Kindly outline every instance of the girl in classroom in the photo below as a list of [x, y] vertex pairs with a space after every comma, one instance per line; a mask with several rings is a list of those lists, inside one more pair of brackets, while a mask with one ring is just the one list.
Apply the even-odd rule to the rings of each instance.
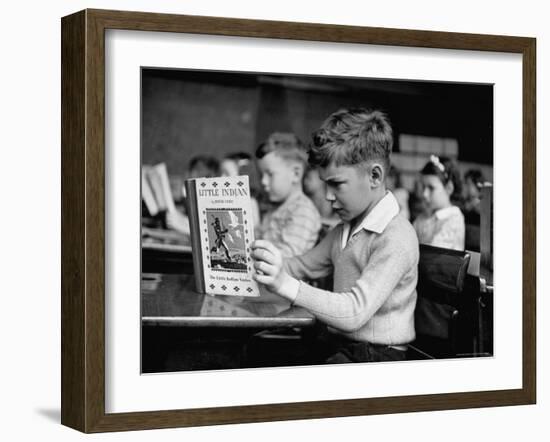
[[456, 165], [451, 159], [432, 155], [429, 161], [420, 172], [423, 189], [423, 195], [427, 208], [427, 212], [418, 216], [413, 223], [420, 243], [449, 249], [464, 250], [465, 244], [465, 226], [464, 217], [459, 206], [461, 202], [462, 188], [461, 176]]

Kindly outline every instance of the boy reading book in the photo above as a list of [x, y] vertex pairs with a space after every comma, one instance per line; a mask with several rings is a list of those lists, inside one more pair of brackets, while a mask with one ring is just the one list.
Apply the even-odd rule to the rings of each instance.
[[[339, 110], [331, 115], [314, 135], [309, 160], [312, 165], [320, 166], [320, 176], [327, 186], [326, 197], [343, 222], [335, 227], [315, 248], [303, 255], [285, 260], [280, 250], [268, 240], [257, 240], [253, 246], [256, 273], [255, 279], [273, 292], [306, 309], [327, 326], [327, 334], [319, 338], [317, 362], [337, 363], [405, 360], [406, 345], [415, 338], [414, 321], [419, 247], [414, 229], [406, 219], [399, 215], [399, 206], [393, 194], [385, 189], [385, 176], [389, 168], [393, 138], [390, 124], [382, 112], [363, 109]], [[319, 278], [333, 273], [333, 291], [322, 290], [307, 284], [302, 280]]]

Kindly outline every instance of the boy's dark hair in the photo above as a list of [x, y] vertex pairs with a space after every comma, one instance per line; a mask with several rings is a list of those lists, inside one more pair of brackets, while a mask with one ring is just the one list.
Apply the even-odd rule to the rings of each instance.
[[390, 156], [393, 145], [393, 136], [392, 129], [387, 116], [381, 111], [362, 108], [342, 109], [332, 114], [327, 118], [319, 129], [312, 134], [312, 142], [309, 152], [309, 164], [314, 167], [325, 167], [332, 163], [337, 166], [353, 166], [362, 164], [369, 161], [376, 160], [382, 162], [386, 173], [389, 169], [390, 163]]
[[206, 155], [199, 155], [194, 157], [189, 161], [188, 168], [189, 171], [198, 169], [202, 172], [201, 175], [205, 177], [215, 177], [220, 175], [220, 165], [218, 160], [214, 157]]
[[298, 137], [292, 133], [275, 132], [270, 135], [265, 142], [261, 143], [258, 147], [255, 154], [256, 158], [260, 159], [272, 152], [274, 152], [278, 155], [287, 160], [295, 161], [303, 165], [305, 171], [308, 159], [307, 149]]
[[252, 157], [250, 153], [242, 151], [227, 154], [224, 158], [224, 160], [234, 161], [237, 165], [239, 175], [244, 175], [248, 176], [249, 180], [250, 191], [252, 196], [257, 197], [259, 191], [260, 185], [258, 181], [258, 172], [255, 164], [252, 160]]
[[243, 161], [251, 160], [251, 156], [249, 153], [245, 152], [236, 152], [228, 154], [224, 158], [224, 159], [234, 161], [236, 162]]
[[459, 205], [462, 201], [462, 189], [463, 185], [460, 173], [456, 164], [453, 160], [447, 157], [439, 157], [432, 155], [427, 163], [421, 171], [421, 175], [434, 175], [438, 177], [445, 186], [451, 181], [453, 185], [453, 193], [449, 196], [452, 202]]

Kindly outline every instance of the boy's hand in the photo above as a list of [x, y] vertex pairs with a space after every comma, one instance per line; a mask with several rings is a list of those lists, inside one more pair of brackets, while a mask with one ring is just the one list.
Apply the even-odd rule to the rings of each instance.
[[271, 242], [264, 240], [256, 240], [252, 245], [252, 256], [254, 260], [254, 265], [256, 272], [254, 275], [254, 279], [265, 286], [270, 290], [288, 299], [292, 300], [296, 297], [299, 283], [286, 272], [283, 267], [283, 258], [281, 253]]

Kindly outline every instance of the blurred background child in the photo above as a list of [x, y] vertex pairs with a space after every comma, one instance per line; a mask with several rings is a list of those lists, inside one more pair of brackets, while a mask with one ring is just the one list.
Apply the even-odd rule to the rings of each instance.
[[478, 169], [469, 169], [464, 176], [464, 206], [463, 210], [466, 218], [466, 222], [470, 224], [479, 224], [480, 220], [480, 190], [485, 180], [482, 172]]
[[220, 163], [215, 157], [206, 155], [200, 155], [194, 157], [189, 161], [187, 175], [188, 179], [194, 178], [207, 177], [215, 177], [220, 176]]
[[[220, 163], [215, 157], [203, 155], [193, 157], [189, 162], [186, 176], [188, 179], [195, 178], [220, 176]], [[166, 224], [168, 228], [189, 236], [190, 232], [189, 220], [187, 214], [183, 213], [178, 210], [166, 212]], [[182, 191], [184, 199], [186, 198], [185, 187]]]
[[421, 176], [419, 173], [414, 182], [412, 191], [409, 194], [409, 207], [410, 221], [412, 222], [419, 216], [427, 211], [426, 204], [423, 195], [423, 186]]
[[464, 198], [463, 213], [465, 218], [466, 228], [466, 250], [480, 251], [480, 233], [481, 215], [480, 211], [481, 195], [481, 189], [485, 183], [485, 179], [480, 169], [469, 169], [464, 176]]
[[245, 168], [250, 166], [252, 158], [251, 155], [245, 152], [235, 152], [227, 155], [221, 160], [220, 165], [220, 171], [222, 176], [236, 176], [240, 175]]
[[432, 155], [429, 161], [421, 171], [421, 180], [423, 187], [423, 197], [425, 201], [427, 210], [425, 214], [420, 214], [414, 221], [414, 226], [420, 243], [449, 249], [464, 250], [465, 246], [465, 224], [464, 217], [459, 207], [462, 197], [462, 186], [460, 174], [455, 164], [448, 158]]
[[274, 205], [273, 209], [266, 213], [257, 232], [257, 237], [268, 240], [276, 246], [285, 257], [299, 255], [309, 250], [316, 244], [321, 226], [321, 218], [319, 212], [311, 200], [304, 194], [302, 181], [307, 164], [308, 155], [305, 147], [296, 135], [289, 133], [281, 133], [277, 132], [272, 134], [257, 149], [256, 156], [261, 177], [261, 185], [270, 202]]
[[257, 198], [259, 193], [257, 178], [258, 174], [251, 155], [245, 152], [236, 152], [228, 155], [223, 158], [220, 164], [220, 171], [222, 176], [240, 176], [244, 175], [248, 176], [251, 196], [252, 215], [255, 230], [260, 226], [260, 212]]
[[396, 167], [392, 165], [389, 170], [386, 180], [386, 185], [387, 189], [391, 191], [394, 195], [399, 205], [400, 209], [400, 213], [408, 220], [410, 220], [409, 201], [409, 194], [408, 190], [403, 187], [401, 179], [401, 173]]

